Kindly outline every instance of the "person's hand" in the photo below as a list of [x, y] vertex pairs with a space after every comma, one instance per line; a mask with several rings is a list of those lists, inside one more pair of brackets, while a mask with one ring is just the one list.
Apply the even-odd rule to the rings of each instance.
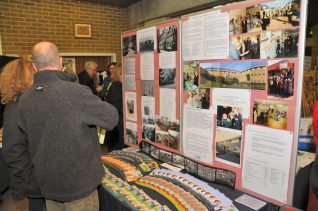
[[96, 88], [97, 92], [101, 92], [103, 88], [103, 86], [97, 86]]

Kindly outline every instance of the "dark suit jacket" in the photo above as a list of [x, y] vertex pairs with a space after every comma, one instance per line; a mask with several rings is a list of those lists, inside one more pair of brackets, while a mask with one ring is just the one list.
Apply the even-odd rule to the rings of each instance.
[[95, 87], [93, 79], [90, 77], [86, 70], [83, 70], [82, 72], [78, 74], [79, 83], [83, 85], [87, 86], [91, 89], [93, 94], [95, 95], [99, 94], [98, 93]]

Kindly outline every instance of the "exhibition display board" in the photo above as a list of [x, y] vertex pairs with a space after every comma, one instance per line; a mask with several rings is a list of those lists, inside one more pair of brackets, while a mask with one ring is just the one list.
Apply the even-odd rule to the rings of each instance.
[[156, 145], [179, 154], [180, 150], [179, 138], [180, 128], [179, 124], [180, 116], [180, 76], [179, 35], [179, 20], [174, 20], [155, 26], [134, 31], [122, 34], [123, 58], [123, 89], [125, 128], [125, 144], [136, 147], [141, 140], [146, 140], [152, 142]]
[[[278, 205], [291, 204], [295, 173], [301, 101], [305, 34], [307, 1], [293, 0], [254, 0], [231, 4], [213, 9], [183, 16], [180, 24], [177, 19], [159, 25], [122, 34], [124, 81], [125, 141], [127, 145], [136, 145], [143, 140], [158, 148], [177, 154], [202, 165], [235, 172], [235, 187], [254, 196]], [[195, 172], [210, 175], [205, 171], [200, 171], [197, 166]]]

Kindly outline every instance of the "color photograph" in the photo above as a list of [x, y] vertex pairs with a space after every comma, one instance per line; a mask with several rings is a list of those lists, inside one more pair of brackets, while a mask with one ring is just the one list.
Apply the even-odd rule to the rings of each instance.
[[193, 108], [204, 109], [210, 109], [210, 89], [196, 89], [198, 90], [188, 91], [188, 94], [186, 104], [187, 105]]
[[203, 63], [200, 64], [200, 88], [212, 88], [210, 87], [219, 88], [229, 88], [248, 89], [252, 89], [265, 90], [266, 82], [266, 68], [267, 62], [263, 60], [258, 60], [256, 61], [251, 61], [229, 62]]
[[142, 132], [142, 138], [146, 140], [148, 140], [154, 142], [155, 140], [155, 126], [153, 125], [143, 125]]
[[275, 0], [277, 1], [272, 1], [261, 4], [261, 12], [260, 14], [262, 30], [270, 30], [282, 28], [289, 28], [297, 26], [299, 26], [300, 18], [300, 0]]
[[238, 60], [255, 59], [259, 59], [260, 57], [260, 34], [255, 34], [249, 35], [251, 34], [244, 34], [246, 35], [231, 36], [230, 39], [230, 44], [229, 48], [230, 54], [230, 59]]
[[156, 132], [155, 137], [156, 143], [163, 145], [176, 150], [179, 148], [179, 129], [180, 131], [179, 125], [179, 121], [177, 120], [173, 120], [167, 117], [160, 116], [156, 116]]
[[294, 71], [295, 65], [294, 63], [287, 60], [270, 60], [268, 64], [268, 96], [270, 96], [276, 98], [288, 98], [293, 97], [294, 93]]
[[298, 55], [299, 29], [287, 29], [289, 30], [269, 31], [263, 32], [261, 36], [261, 58], [263, 59], [282, 58], [286, 58], [297, 57]]
[[261, 22], [260, 15], [261, 7], [260, 5], [256, 5], [254, 6], [245, 8], [237, 10], [230, 11], [229, 16], [230, 31], [230, 35], [235, 35], [250, 32], [256, 32], [262, 30], [261, 26], [262, 20]]
[[178, 50], [177, 49], [177, 27], [175, 26], [169, 26], [167, 27], [158, 29], [158, 53], [174, 51]]
[[198, 63], [194, 61], [190, 61], [188, 62], [184, 62], [184, 90], [192, 91], [198, 89], [199, 84], [199, 75], [198, 71], [199, 63]]
[[230, 129], [221, 127], [217, 127], [215, 141], [216, 139], [216, 159], [221, 162], [239, 167], [241, 163], [240, 157], [241, 155], [242, 132], [238, 130]]
[[136, 54], [137, 50], [136, 39], [136, 35], [132, 35], [134, 36], [124, 37], [123, 40], [123, 56], [134, 56]]
[[185, 170], [192, 174], [193, 174], [197, 175], [198, 173], [198, 163], [192, 161], [187, 159], [185, 159]]
[[152, 80], [141, 80], [141, 96], [154, 96], [154, 81]]
[[242, 110], [241, 108], [226, 106], [217, 106], [217, 126], [220, 127], [228, 128], [238, 130], [242, 130], [243, 122], [242, 114]]
[[254, 101], [253, 112], [253, 123], [256, 124], [278, 129], [287, 129], [287, 125], [288, 119], [287, 120], [288, 112], [288, 104], [284, 102], [272, 101], [264, 100], [260, 100], [258, 101]]
[[176, 69], [174, 68], [172, 69], [159, 69], [159, 84], [160, 88], [164, 88], [175, 89], [176, 87]]

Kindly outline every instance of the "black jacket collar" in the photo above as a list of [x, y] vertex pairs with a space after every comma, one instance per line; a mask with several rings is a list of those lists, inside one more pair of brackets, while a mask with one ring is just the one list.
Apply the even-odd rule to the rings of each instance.
[[62, 71], [54, 70], [44, 70], [39, 72], [35, 74], [34, 75], [34, 83], [41, 82], [52, 81], [56, 81], [60, 80], [73, 82], [76, 80], [75, 76], [72, 75]]

